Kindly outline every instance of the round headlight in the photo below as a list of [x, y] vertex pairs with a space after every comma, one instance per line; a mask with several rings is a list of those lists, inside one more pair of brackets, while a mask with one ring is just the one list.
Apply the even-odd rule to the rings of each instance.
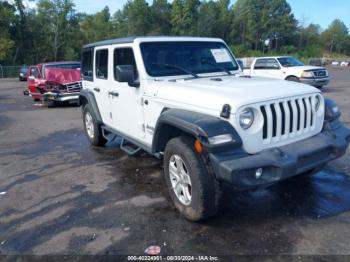
[[315, 112], [317, 112], [319, 110], [321, 102], [321, 96], [320, 95], [316, 95], [315, 100]]
[[239, 117], [239, 121], [241, 128], [246, 129], [250, 128], [253, 123], [254, 119], [254, 113], [252, 109], [250, 108], [245, 108], [241, 113]]

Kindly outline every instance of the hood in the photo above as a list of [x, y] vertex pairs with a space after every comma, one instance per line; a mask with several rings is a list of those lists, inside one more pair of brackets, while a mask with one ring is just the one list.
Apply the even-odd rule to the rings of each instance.
[[319, 90], [311, 86], [299, 83], [281, 80], [277, 80], [268, 78], [258, 78], [260, 77], [247, 78], [236, 76], [219, 77], [203, 78], [187, 80], [178, 80], [174, 82], [166, 80], [164, 81], [155, 81], [153, 85], [159, 85], [157, 89], [157, 98], [165, 100], [174, 103], [180, 103], [184, 105], [190, 105], [200, 107], [207, 110], [220, 112], [224, 104], [228, 104], [232, 107], [232, 112], [236, 112], [239, 107], [260, 102], [296, 96], [314, 93], [319, 93]]
[[46, 68], [45, 71], [46, 81], [51, 82], [60, 83], [58, 84], [63, 84], [81, 81], [80, 69], [71, 69], [51, 68]]
[[306, 66], [299, 66], [291, 67], [287, 67], [288, 69], [292, 69], [300, 71], [307, 71], [322, 70], [326, 70], [326, 69], [322, 67], [314, 66], [304, 65]]

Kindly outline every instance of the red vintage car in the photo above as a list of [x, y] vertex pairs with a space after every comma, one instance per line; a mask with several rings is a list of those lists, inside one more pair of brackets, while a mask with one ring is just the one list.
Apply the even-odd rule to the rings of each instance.
[[82, 87], [81, 80], [80, 69], [81, 65], [80, 62], [71, 61], [69, 62], [60, 62], [44, 63], [33, 66], [30, 66], [27, 75], [27, 87], [29, 95], [33, 98], [34, 101], [47, 101], [53, 104], [57, 102], [77, 102], [79, 97], [79, 93]]

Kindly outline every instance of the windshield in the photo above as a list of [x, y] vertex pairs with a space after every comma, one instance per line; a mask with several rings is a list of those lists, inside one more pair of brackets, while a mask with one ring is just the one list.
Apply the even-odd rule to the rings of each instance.
[[81, 66], [80, 63], [65, 63], [63, 64], [53, 64], [45, 65], [45, 68], [53, 68], [70, 69], [80, 69]]
[[147, 42], [140, 45], [142, 55], [146, 70], [148, 74], [153, 77], [170, 76], [183, 75], [190, 74], [195, 75], [205, 73], [222, 72], [227, 75], [230, 71], [238, 70], [238, 66], [226, 46], [220, 42]]
[[283, 67], [289, 67], [300, 66], [304, 66], [304, 64], [300, 61], [299, 60], [292, 57], [281, 57], [283, 58], [278, 58], [278, 60]]

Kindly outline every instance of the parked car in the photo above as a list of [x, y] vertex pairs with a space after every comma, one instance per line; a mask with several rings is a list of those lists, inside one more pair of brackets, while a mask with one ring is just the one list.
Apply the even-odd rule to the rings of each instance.
[[341, 62], [340, 66], [345, 67], [346, 67], [350, 66], [350, 62], [348, 61], [345, 61]]
[[249, 69], [244, 70], [245, 75], [280, 79], [308, 84], [316, 87], [321, 88], [329, 83], [330, 79], [327, 69], [322, 67], [314, 66], [307, 66], [295, 58], [286, 56], [279, 56], [277, 57], [260, 57], [255, 59], [251, 65]]
[[232, 53], [223, 40], [212, 38], [186, 37], [130, 37], [97, 42], [84, 46], [82, 54], [82, 75], [83, 87], [79, 99], [83, 114], [84, 130], [92, 146], [103, 146], [108, 141], [121, 137], [120, 147], [130, 155], [134, 155], [141, 150], [163, 160], [164, 174], [169, 193], [176, 207], [184, 217], [195, 222], [214, 215], [219, 209], [222, 183], [228, 184], [233, 188], [241, 190], [267, 186], [300, 174], [310, 174], [318, 171], [328, 162], [343, 155], [347, 149], [350, 139], [350, 130], [344, 127], [339, 120], [340, 112], [334, 101], [324, 98], [318, 89], [305, 84], [272, 79], [244, 78]]
[[323, 65], [324, 67], [325, 63], [323, 63], [322, 59], [318, 58], [313, 58], [309, 60], [309, 65], [322, 67]]
[[27, 80], [27, 76], [28, 68], [26, 65], [24, 65], [20, 68], [19, 73], [19, 81], [25, 81]]
[[81, 64], [78, 62], [72, 61], [74, 62], [56, 62], [39, 64], [35, 66], [30, 66], [28, 74], [27, 88], [34, 101], [48, 101], [51, 106], [58, 102], [77, 102], [79, 97], [79, 93], [82, 87], [81, 82], [80, 70]]
[[340, 64], [340, 62], [338, 61], [334, 61], [330, 64], [333, 66], [339, 66]]

